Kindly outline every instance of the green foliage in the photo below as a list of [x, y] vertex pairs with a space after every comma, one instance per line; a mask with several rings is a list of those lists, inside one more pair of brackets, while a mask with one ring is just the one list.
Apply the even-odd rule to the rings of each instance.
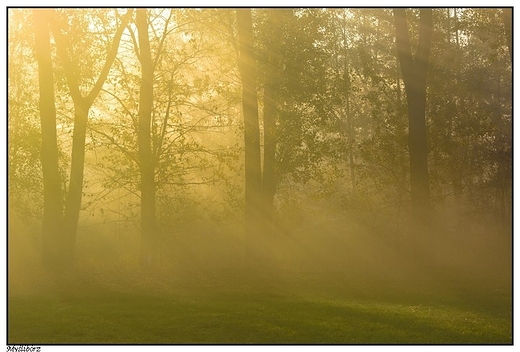
[[[261, 131], [265, 88], [272, 82], [276, 106], [276, 192], [273, 236], [292, 244], [308, 264], [301, 271], [310, 271], [321, 260], [326, 271], [346, 268], [355, 272], [367, 262], [327, 262], [328, 258], [345, 255], [359, 229], [345, 224], [372, 224], [378, 234], [374, 241], [385, 247], [410, 243], [410, 181], [406, 95], [396, 56], [394, 20], [390, 9], [335, 8], [329, 9], [304, 8], [300, 9], [275, 9], [252, 10]], [[244, 138], [235, 13], [233, 9], [148, 9], [150, 45], [154, 65], [151, 139], [163, 270], [194, 272], [201, 268], [232, 267], [243, 259], [244, 159]], [[436, 9], [427, 93], [428, 167], [436, 219], [453, 231], [441, 236], [454, 239], [461, 232], [460, 243], [479, 240], [497, 243], [510, 236], [512, 213], [512, 68], [499, 8]], [[138, 142], [138, 119], [141, 72], [135, 24], [131, 22], [124, 31], [117, 57], [100, 94], [90, 110], [86, 143], [85, 184], [78, 243], [79, 264], [131, 266], [139, 245], [140, 215], [140, 176]], [[14, 219], [29, 219], [38, 225], [42, 215], [41, 137], [38, 104], [38, 78], [30, 9], [8, 9], [8, 185], [9, 209], [16, 212]], [[423, 306], [412, 311], [392, 303], [362, 307], [355, 301], [343, 306], [335, 298], [328, 302], [320, 301], [307, 311], [321, 316], [319, 326], [308, 323], [303, 327], [278, 315], [286, 330], [265, 323], [263, 314], [251, 326], [265, 325], [266, 339], [276, 339], [293, 330], [295, 341], [317, 327], [316, 341], [328, 336], [346, 343], [347, 331], [339, 325], [359, 323], [374, 330], [381, 317], [398, 337], [409, 332], [420, 342], [427, 342], [428, 329], [442, 325], [441, 314], [450, 315], [448, 327], [435, 335], [437, 342], [508, 341], [504, 333], [486, 330], [486, 324], [496, 323], [507, 328], [507, 317], [486, 321], [481, 313], [470, 309], [463, 311], [475, 319], [470, 332], [457, 330], [463, 319], [460, 311], [433, 304], [434, 315]], [[90, 89], [99, 73], [124, 9], [57, 9], [57, 23], [68, 43], [67, 51], [74, 62], [82, 93]], [[52, 40], [60, 169], [65, 190], [68, 180], [74, 114], [63, 65]], [[407, 10], [412, 46], [417, 46], [419, 15], [417, 9]], [[276, 311], [286, 303], [298, 309], [303, 302], [286, 298], [271, 301], [269, 310]], [[13, 228], [18, 236], [40, 236], [30, 225]], [[216, 316], [227, 313], [229, 306], [200, 305]], [[405, 323], [418, 320], [424, 323], [414, 331], [397, 329]], [[302, 249], [302, 242], [321, 253], [312, 257]], [[377, 336], [358, 331], [368, 341], [382, 342]], [[214, 336], [199, 334], [194, 337], [207, 342]], [[370, 319], [361, 318], [372, 310], [379, 312]], [[244, 332], [240, 341], [258, 338]], [[331, 313], [335, 308], [345, 313], [338, 317]], [[187, 313], [196, 306], [180, 305]], [[242, 309], [261, 309], [254, 305], [243, 305]], [[373, 250], [374, 262], [382, 252]], [[15, 317], [14, 324], [28, 324]], [[441, 235], [430, 235], [440, 243]], [[478, 254], [466, 254], [476, 260]], [[508, 246], [501, 253], [509, 254]]]
[[[433, 155], [435, 168], [434, 188], [439, 203], [456, 192], [460, 193], [466, 216], [476, 221], [488, 221], [495, 217], [506, 223], [510, 221], [506, 215], [510, 206], [510, 196], [503, 196], [509, 192], [511, 165], [511, 72], [505, 37], [499, 11], [494, 9], [469, 9], [462, 11], [449, 11], [450, 19], [447, 11], [437, 11], [437, 35], [434, 39], [433, 66], [430, 72], [429, 108], [430, 122], [430, 148]], [[492, 196], [493, 192], [502, 193], [499, 197]]]
[[32, 23], [30, 11], [12, 9], [8, 11], [9, 21], [9, 32], [8, 36], [9, 46], [8, 58], [9, 62], [8, 71], [8, 110], [7, 127], [8, 157], [7, 161], [8, 181], [9, 211], [15, 211], [25, 219], [38, 220], [41, 216], [43, 186], [41, 176], [40, 152], [41, 148], [41, 133], [39, 129], [38, 97], [37, 92], [30, 88], [37, 87], [37, 77], [32, 74], [37, 68], [36, 60], [33, 55], [31, 34], [33, 30], [32, 27], [21, 25], [25, 23]]

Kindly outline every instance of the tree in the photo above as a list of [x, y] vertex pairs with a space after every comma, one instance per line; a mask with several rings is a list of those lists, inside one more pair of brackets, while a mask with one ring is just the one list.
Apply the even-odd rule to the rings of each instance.
[[494, 227], [487, 228], [486, 232], [494, 232], [500, 227], [507, 226], [510, 217], [511, 133], [511, 76], [510, 57], [501, 17], [503, 9], [448, 9], [444, 11], [434, 11], [435, 32], [433, 37], [428, 88], [429, 144], [431, 153], [430, 176], [432, 191], [432, 201], [438, 209], [449, 208], [456, 226], [468, 226], [470, 218], [472, 224], [479, 223], [483, 227], [493, 223]]
[[[9, 18], [8, 41], [9, 45], [8, 56], [8, 86], [7, 141], [8, 151], [7, 155], [8, 213], [9, 241], [15, 237], [24, 238], [24, 233], [16, 229], [19, 220], [26, 226], [30, 227], [34, 226], [42, 231], [43, 188], [41, 160], [42, 153], [41, 134], [41, 120], [38, 108], [39, 93], [38, 74], [38, 65], [33, 47], [35, 36], [33, 15], [32, 10], [28, 9], [21, 10], [9, 9]], [[27, 27], [17, 25], [17, 23], [28, 23]], [[41, 241], [39, 247], [41, 254]], [[18, 237], [16, 233], [23, 235]]]
[[67, 241], [62, 230], [62, 214], [63, 208], [61, 182], [58, 161], [58, 151], [56, 127], [56, 111], [54, 99], [54, 85], [49, 25], [51, 10], [33, 10], [35, 38], [35, 50], [38, 63], [39, 83], [39, 107], [41, 119], [41, 132], [42, 136], [41, 157], [44, 190], [43, 217], [43, 262], [50, 267], [59, 266], [66, 249], [65, 245]]
[[251, 237], [246, 240], [248, 244], [246, 250], [252, 252], [255, 245], [253, 243], [257, 240], [259, 235], [257, 229], [260, 223], [261, 203], [261, 183], [260, 140], [258, 109], [258, 101], [256, 83], [256, 61], [253, 43], [253, 29], [251, 11], [250, 9], [242, 9], [236, 11], [237, 26], [237, 30], [239, 42], [239, 69], [242, 80], [242, 105], [244, 121], [245, 165], [245, 226], [246, 236]]
[[141, 192], [141, 250], [140, 261], [143, 266], [152, 266], [155, 260], [157, 247], [157, 235], [155, 205], [155, 177], [154, 172], [155, 168], [151, 142], [151, 116], [153, 108], [153, 69], [148, 32], [148, 18], [146, 9], [138, 9], [136, 17], [136, 23], [138, 32], [139, 46], [139, 59], [141, 63], [141, 81], [139, 101], [139, 129], [138, 134], [139, 156], [139, 164], [141, 176], [140, 186]]
[[[126, 9], [35, 11], [33, 29], [30, 9], [9, 17], [9, 192], [13, 213], [19, 218], [32, 211], [37, 222], [44, 220], [44, 254], [64, 267], [73, 260], [74, 226], [78, 235], [76, 260], [88, 259], [86, 241], [96, 241], [98, 233], [110, 238], [115, 221], [130, 229], [115, 250], [129, 244], [122, 256], [140, 261], [143, 266], [168, 265], [166, 244], [172, 245], [170, 254], [182, 252], [182, 240], [194, 241], [191, 248], [209, 247], [206, 235], [219, 242], [218, 231], [238, 236], [245, 219], [249, 259], [264, 266], [279, 253], [273, 246], [284, 246], [283, 231], [300, 222], [309, 200], [337, 206], [336, 211], [368, 213], [392, 221], [392, 231], [399, 235], [409, 215], [416, 219], [427, 218], [431, 208], [438, 210], [432, 216], [448, 214], [453, 226], [461, 219], [496, 225], [508, 221], [511, 204], [511, 96], [512, 82], [507, 20], [502, 19], [509, 9], [445, 9], [429, 10], [355, 9], [270, 9], [264, 10], [178, 9], [129, 10], [136, 15], [127, 20]], [[223, 230], [225, 221], [233, 231]]]
[[279, 26], [281, 25], [282, 19], [278, 10], [269, 10], [267, 22], [271, 32], [267, 39], [266, 46], [266, 73], [263, 96], [264, 147], [263, 160], [262, 185], [262, 207], [263, 221], [266, 225], [265, 232], [271, 232], [270, 226], [273, 220], [274, 206], [274, 198], [276, 190], [276, 152], [277, 138], [276, 134], [277, 106], [276, 98], [277, 90], [276, 83], [279, 77], [280, 73], [278, 66], [280, 51], [278, 48], [280, 38], [283, 34]]
[[432, 9], [420, 9], [420, 18], [419, 39], [415, 55], [412, 55], [412, 51], [406, 18], [406, 9], [393, 9], [394, 13], [396, 36], [397, 53], [399, 60], [407, 97], [408, 110], [409, 132], [410, 174], [412, 209], [421, 220], [428, 220], [431, 205], [430, 198], [428, 163], [428, 153], [426, 123], [425, 119], [426, 101], [427, 74], [433, 29]]
[[[48, 183], [47, 190], [47, 198], [53, 198], [58, 197], [59, 201], [55, 199], [44, 204], [44, 214], [49, 214], [44, 226], [44, 259], [46, 264], [51, 267], [67, 267], [73, 265], [78, 221], [80, 212], [83, 187], [83, 177], [85, 153], [85, 141], [89, 110], [100, 91], [105, 81], [117, 53], [120, 38], [129, 19], [129, 12], [123, 19], [123, 23], [116, 32], [104, 65], [98, 78], [91, 90], [86, 96], [81, 93], [80, 85], [77, 75], [78, 70], [69, 56], [68, 49], [70, 45], [61, 31], [57, 18], [52, 12], [45, 16], [36, 15], [37, 28], [45, 30], [45, 21], [50, 25], [57, 47], [58, 54], [63, 62], [65, 73], [70, 94], [74, 103], [74, 125], [71, 166], [69, 188], [66, 197], [63, 217], [57, 214], [58, 208], [61, 213], [61, 184], [59, 192], [56, 187], [60, 179], [57, 158], [57, 146], [55, 142], [55, 132], [56, 128], [55, 115], [50, 100], [54, 101], [53, 90], [48, 91], [41, 96], [40, 107], [43, 108], [42, 131], [45, 135], [42, 152], [42, 163], [46, 164], [47, 171], [43, 181]], [[37, 33], [37, 39], [40, 65], [40, 81], [47, 90], [50, 86], [53, 71], [42, 72], [52, 67], [49, 60], [50, 47], [45, 44], [47, 37], [38, 37], [43, 34]]]

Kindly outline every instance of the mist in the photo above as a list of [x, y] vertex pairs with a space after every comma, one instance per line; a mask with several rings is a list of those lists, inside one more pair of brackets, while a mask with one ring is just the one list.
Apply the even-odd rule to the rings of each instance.
[[9, 9], [7, 280], [9, 344], [512, 344], [512, 71], [508, 9], [197, 9]]

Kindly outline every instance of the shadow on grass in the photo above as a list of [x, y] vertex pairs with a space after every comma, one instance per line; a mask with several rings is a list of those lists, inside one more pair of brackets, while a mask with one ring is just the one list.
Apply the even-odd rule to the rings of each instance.
[[499, 312], [492, 314], [486, 311], [461, 309], [457, 306], [433, 305], [415, 306], [378, 301], [353, 299], [328, 299], [314, 296], [272, 295], [237, 292], [189, 296], [185, 294], [156, 297], [151, 296], [126, 294], [91, 297], [59, 299], [41, 298], [11, 298], [9, 302], [8, 329], [8, 344], [110, 343], [157, 344], [205, 343], [218, 344], [248, 343], [289, 344], [464, 344], [511, 344], [511, 317]]

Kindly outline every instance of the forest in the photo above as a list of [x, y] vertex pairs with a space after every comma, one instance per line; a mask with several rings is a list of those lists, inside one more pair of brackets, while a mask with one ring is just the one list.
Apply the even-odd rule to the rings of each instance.
[[7, 344], [512, 344], [513, 169], [512, 164], [513, 8], [21, 8], [9, 7], [7, 17]]

